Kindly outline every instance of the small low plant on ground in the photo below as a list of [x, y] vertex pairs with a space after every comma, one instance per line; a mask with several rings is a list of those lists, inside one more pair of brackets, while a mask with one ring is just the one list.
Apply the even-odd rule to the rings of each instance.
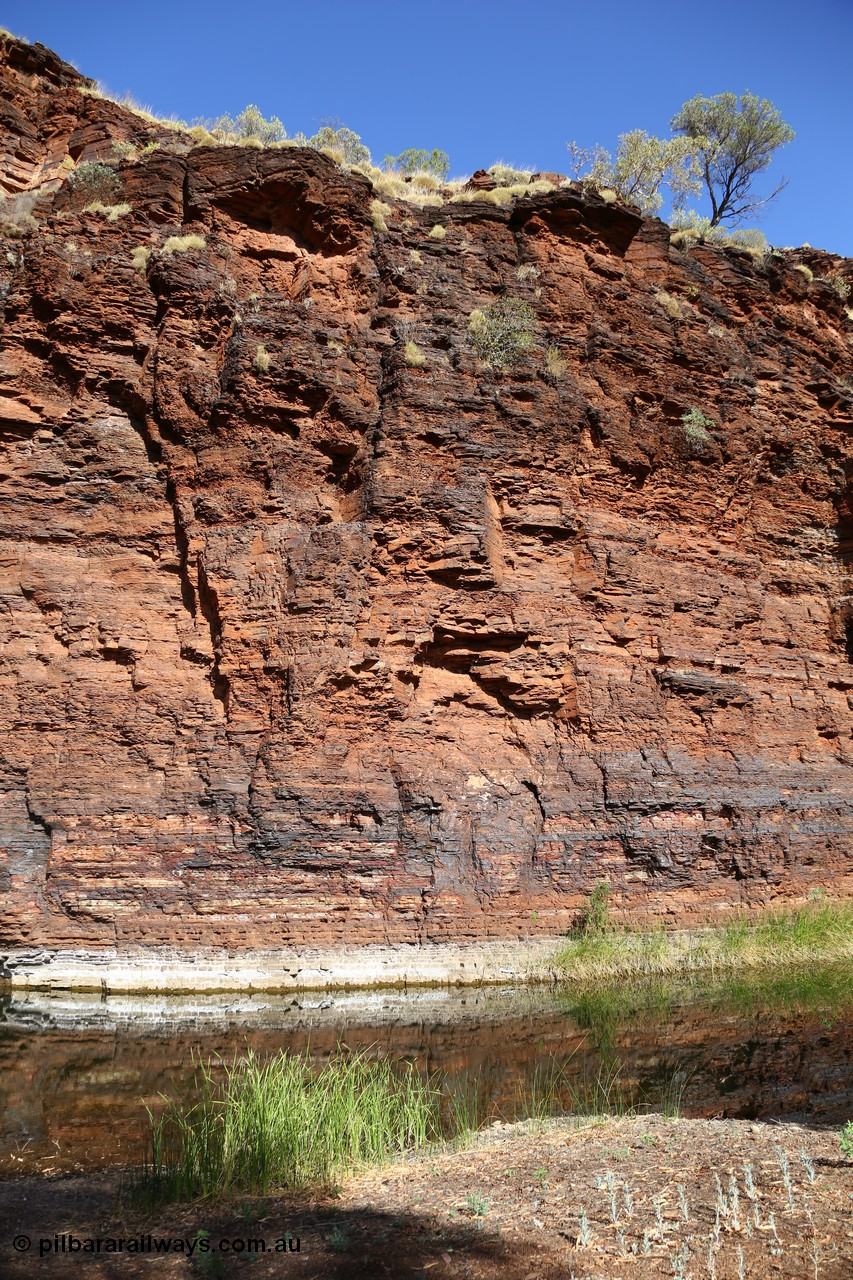
[[444, 226], [440, 224], [434, 224], [430, 230], [429, 237], [434, 240], [444, 240], [446, 236], [446, 230]]
[[491, 1200], [479, 1191], [475, 1190], [466, 1195], [466, 1207], [469, 1213], [475, 1217], [486, 1217], [491, 1207]]
[[842, 1153], [847, 1160], [853, 1160], [853, 1121], [848, 1121], [839, 1134], [839, 1142]]
[[348, 1233], [340, 1227], [336, 1226], [332, 1230], [327, 1238], [327, 1242], [331, 1250], [336, 1253], [345, 1253], [349, 1249], [351, 1241]]
[[528, 303], [519, 298], [507, 296], [501, 298], [486, 308], [473, 311], [469, 319], [468, 331], [473, 346], [484, 363], [495, 369], [504, 369], [518, 362], [523, 355], [535, 342], [534, 326], [535, 314]]

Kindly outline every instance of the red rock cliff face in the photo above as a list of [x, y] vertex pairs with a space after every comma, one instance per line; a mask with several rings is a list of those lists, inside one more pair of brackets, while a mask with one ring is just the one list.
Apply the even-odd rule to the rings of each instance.
[[[3, 946], [96, 947], [152, 942], [192, 948], [460, 939], [560, 931], [600, 878], [625, 914], [693, 916], [846, 884], [851, 858], [853, 627], [850, 590], [853, 326], [836, 291], [795, 269], [795, 260], [853, 281], [853, 263], [806, 251], [765, 261], [713, 247], [676, 251], [665, 226], [566, 187], [501, 208], [474, 202], [425, 209], [394, 202], [385, 232], [373, 228], [370, 183], [309, 149], [198, 148], [78, 89], [87, 82], [44, 50], [6, 42], [2, 90], [6, 190], [23, 190], [109, 151], [113, 137], [172, 142], [119, 170], [131, 211], [114, 222], [84, 211], [68, 183], [41, 197], [35, 227], [3, 245], [0, 393], [4, 458], [0, 494]], [[486, 369], [467, 336], [469, 314], [508, 293], [534, 308], [536, 342], [508, 372]], [[715, 422], [708, 440], [689, 440], [680, 418], [694, 405]], [[204, 247], [165, 252], [168, 236], [202, 236]], [[565, 372], [546, 372], [546, 347], [558, 347]], [[426, 364], [406, 365], [405, 341], [421, 346]]]

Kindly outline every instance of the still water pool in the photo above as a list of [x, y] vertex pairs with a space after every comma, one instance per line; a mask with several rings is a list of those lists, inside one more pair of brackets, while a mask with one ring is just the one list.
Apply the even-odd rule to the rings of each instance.
[[90, 1167], [139, 1159], [148, 1105], [156, 1111], [166, 1098], [191, 1091], [196, 1060], [220, 1057], [230, 1059], [251, 1047], [260, 1055], [307, 1048], [320, 1061], [340, 1042], [414, 1060], [425, 1072], [441, 1074], [447, 1089], [469, 1093], [483, 1121], [515, 1118], [544, 1072], [560, 1063], [566, 1084], [591, 1099], [607, 1094], [612, 1105], [654, 1109], [679, 1101], [683, 1115], [800, 1119], [839, 1125], [853, 1115], [853, 985], [849, 971], [835, 969], [718, 984], [616, 985], [573, 989], [521, 988], [291, 996], [105, 997], [32, 993], [0, 996], [0, 1170]]

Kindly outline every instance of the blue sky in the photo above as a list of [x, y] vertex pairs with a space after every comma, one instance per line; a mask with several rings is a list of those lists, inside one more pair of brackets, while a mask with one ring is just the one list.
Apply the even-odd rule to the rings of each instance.
[[410, 146], [441, 147], [450, 154], [452, 174], [468, 173], [498, 160], [566, 172], [566, 141], [615, 147], [617, 135], [634, 127], [666, 135], [671, 116], [691, 95], [749, 91], [772, 100], [797, 133], [796, 141], [780, 151], [767, 176], [768, 188], [787, 175], [790, 184], [759, 223], [774, 245], [809, 244], [853, 256], [853, 138], [849, 70], [853, 62], [853, 0], [719, 0], [709, 7], [662, 0], [650, 6], [626, 0], [597, 4], [587, 0], [431, 0], [415, 5], [402, 0], [237, 2], [174, 0], [16, 0], [0, 4], [0, 26], [48, 45], [116, 93], [128, 91], [159, 114], [188, 118], [238, 111], [249, 102], [282, 119], [289, 133], [313, 131], [322, 118], [337, 117], [361, 134], [377, 160]]

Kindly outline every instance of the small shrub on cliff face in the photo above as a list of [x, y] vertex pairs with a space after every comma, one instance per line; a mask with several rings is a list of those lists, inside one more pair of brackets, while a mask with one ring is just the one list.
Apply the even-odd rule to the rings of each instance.
[[811, 269], [805, 263], [795, 264], [793, 269], [803, 275], [808, 284], [814, 280], [814, 275]]
[[467, 203], [476, 202], [489, 204], [501, 207], [509, 206], [514, 197], [525, 192], [526, 188], [497, 187], [492, 190], [472, 189], [463, 189], [451, 197], [451, 203]]
[[267, 373], [271, 366], [271, 359], [264, 345], [260, 343], [257, 347], [254, 360], [254, 364], [257, 371], [261, 373]]
[[472, 312], [469, 320], [468, 331], [472, 344], [484, 363], [495, 369], [503, 369], [517, 362], [535, 341], [534, 329], [535, 317], [533, 310], [524, 300], [513, 297], [504, 297], [482, 310], [478, 309]]
[[440, 224], [434, 224], [429, 233], [429, 238], [436, 240], [444, 240], [446, 236], [446, 230], [444, 226]]
[[118, 160], [132, 160], [136, 158], [137, 153], [137, 149], [134, 143], [129, 140], [118, 140], [112, 142], [112, 153], [114, 158]]
[[99, 161], [87, 161], [78, 166], [69, 176], [67, 180], [68, 186], [87, 203], [100, 202], [107, 204], [115, 204], [123, 188], [122, 178], [112, 167]]
[[168, 255], [186, 252], [193, 250], [202, 250], [207, 246], [205, 237], [195, 234], [188, 234], [183, 236], [174, 236], [168, 237], [161, 247], [161, 253]]
[[693, 407], [682, 415], [681, 421], [683, 426], [684, 436], [691, 453], [697, 456], [703, 456], [709, 451], [712, 441], [710, 431], [715, 425], [714, 421], [703, 414], [697, 407]]
[[498, 185], [508, 187], [530, 183], [533, 171], [529, 169], [521, 169], [499, 162], [489, 168], [488, 172]]
[[418, 172], [412, 175], [411, 181], [407, 184], [410, 188], [418, 188], [422, 191], [439, 191], [442, 185], [441, 180], [430, 173], [424, 172]]
[[670, 243], [674, 248], [687, 249], [696, 244], [709, 244], [737, 249], [747, 252], [757, 261], [764, 259], [771, 251], [766, 236], [758, 228], [744, 228], [729, 230], [722, 226], [713, 226], [710, 219], [691, 210], [678, 215], [670, 236]]
[[637, 206], [646, 214], [655, 213], [663, 202], [662, 187], [669, 186], [675, 208], [682, 207], [687, 197], [699, 191], [699, 173], [690, 146], [682, 139], [663, 139], [650, 135], [643, 130], [636, 129], [619, 136], [615, 157], [600, 146], [585, 150], [573, 142], [567, 144], [571, 159], [570, 165], [573, 176], [602, 195], [607, 191], [611, 193], [606, 203], [613, 203], [617, 198]]
[[324, 123], [317, 132], [307, 140], [307, 145], [316, 149], [330, 148], [342, 154], [343, 163], [350, 165], [371, 164], [371, 154], [359, 135], [338, 121]]
[[728, 232], [720, 242], [725, 246], [735, 248], [747, 252], [755, 260], [762, 260], [767, 257], [770, 252], [770, 245], [764, 233], [756, 228], [740, 228]]

